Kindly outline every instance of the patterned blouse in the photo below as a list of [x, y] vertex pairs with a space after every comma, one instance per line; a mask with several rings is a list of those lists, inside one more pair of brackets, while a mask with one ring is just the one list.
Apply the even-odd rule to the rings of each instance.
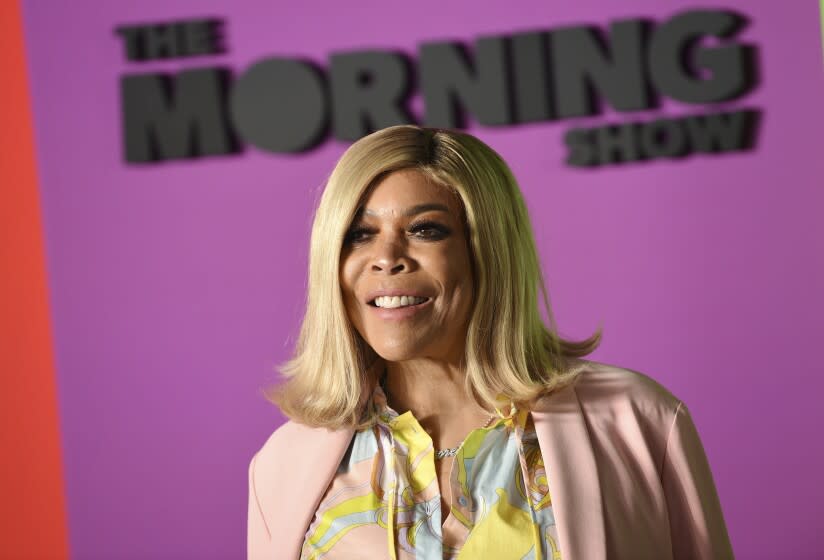
[[561, 560], [545, 468], [529, 411], [517, 409], [510, 400], [507, 416], [497, 407], [498, 418], [487, 427], [473, 430], [459, 448], [450, 474], [451, 510], [442, 526], [441, 498], [436, 471], [432, 439], [409, 411], [400, 415], [388, 406], [383, 390], [378, 385], [373, 396], [380, 418], [371, 428], [356, 431], [335, 475], [321, 500], [306, 534], [300, 560], [369, 560], [386, 559], [409, 560], [494, 558], [498, 560]]

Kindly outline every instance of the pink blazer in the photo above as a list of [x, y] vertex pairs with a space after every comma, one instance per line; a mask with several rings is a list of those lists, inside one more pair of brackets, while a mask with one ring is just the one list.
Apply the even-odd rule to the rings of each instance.
[[[574, 384], [534, 402], [532, 416], [545, 463], [563, 560], [725, 560], [734, 558], [711, 471], [698, 434], [685, 405], [655, 381], [635, 371], [586, 360], [587, 368]], [[331, 431], [287, 421], [273, 433], [249, 463], [248, 560], [298, 559], [304, 536], [317, 507], [353, 437], [352, 429]]]

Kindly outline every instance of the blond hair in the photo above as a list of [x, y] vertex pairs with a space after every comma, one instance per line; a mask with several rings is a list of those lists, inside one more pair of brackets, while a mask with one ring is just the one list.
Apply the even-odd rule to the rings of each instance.
[[[382, 370], [382, 361], [357, 332], [347, 317], [338, 277], [344, 237], [369, 190], [392, 171], [413, 169], [457, 194], [463, 204], [474, 279], [474, 302], [467, 331], [465, 359], [467, 393], [484, 407], [494, 406], [500, 393], [518, 403], [526, 403], [572, 382], [583, 366], [573, 367], [573, 359], [590, 354], [600, 343], [601, 327], [586, 341], [570, 341], [559, 337], [543, 278], [526, 207], [515, 178], [504, 161], [493, 149], [469, 134], [450, 130], [401, 125], [379, 130], [355, 142], [343, 154], [330, 175], [314, 217], [310, 247], [307, 306], [294, 356], [279, 368], [287, 380], [265, 391], [267, 398], [293, 420], [314, 427], [361, 429], [374, 423], [376, 412], [371, 396]], [[539, 288], [550, 325], [549, 329], [540, 318], [538, 302]]]

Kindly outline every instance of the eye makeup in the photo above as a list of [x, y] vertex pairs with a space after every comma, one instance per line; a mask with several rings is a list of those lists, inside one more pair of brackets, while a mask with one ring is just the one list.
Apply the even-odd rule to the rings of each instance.
[[[407, 231], [411, 234], [420, 239], [431, 241], [438, 241], [444, 239], [452, 233], [452, 229], [438, 221], [429, 219], [416, 221], [408, 226]], [[363, 225], [355, 225], [346, 234], [344, 238], [344, 244], [359, 244], [365, 242], [370, 235], [376, 234], [380, 231], [376, 228]]]

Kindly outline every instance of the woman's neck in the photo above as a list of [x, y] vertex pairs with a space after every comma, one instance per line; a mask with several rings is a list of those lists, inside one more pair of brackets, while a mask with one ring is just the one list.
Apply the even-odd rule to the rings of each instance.
[[402, 362], [387, 362], [385, 383], [388, 405], [400, 414], [410, 411], [426, 431], [432, 433], [450, 431], [449, 426], [482, 423], [491, 413], [478, 405], [464, 387], [465, 370], [461, 365], [431, 360], [411, 360]]

